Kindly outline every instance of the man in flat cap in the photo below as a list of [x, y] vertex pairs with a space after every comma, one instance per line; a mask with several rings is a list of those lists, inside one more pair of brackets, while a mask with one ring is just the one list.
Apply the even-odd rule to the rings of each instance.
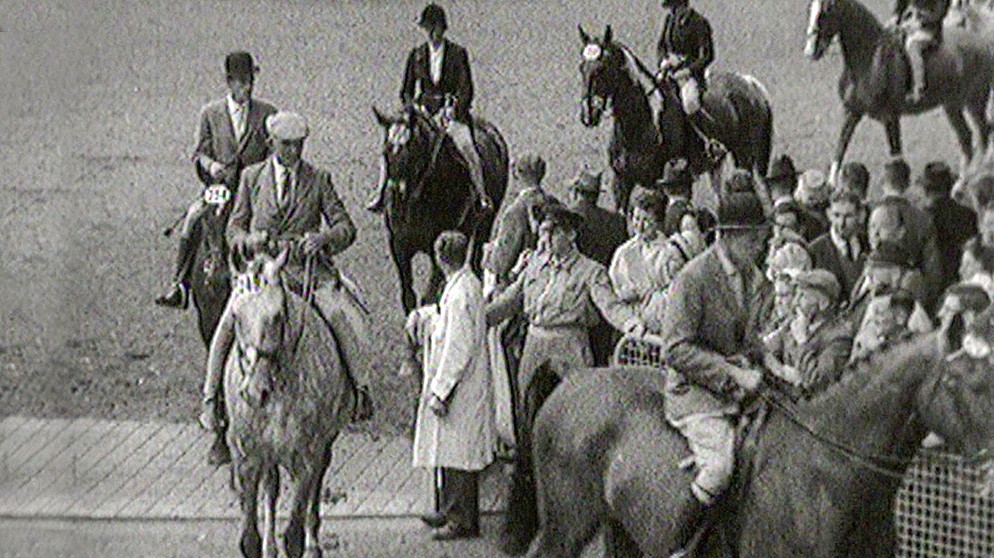
[[513, 283], [486, 306], [487, 323], [493, 326], [523, 311], [528, 321], [525, 344], [518, 372], [518, 407], [515, 412], [516, 417], [517, 459], [514, 473], [502, 546], [510, 554], [524, 550], [538, 526], [534, 482], [531, 465], [531, 426], [535, 415], [546, 398], [568, 371], [593, 365], [589, 331], [603, 318], [620, 331], [644, 332], [642, 321], [614, 293], [605, 266], [581, 254], [575, 245], [582, 216], [557, 203], [549, 202], [542, 206], [538, 232], [540, 249]]
[[[621, 214], [598, 206], [601, 189], [602, 173], [593, 174], [584, 169], [577, 177], [568, 182], [568, 207], [582, 217], [576, 241], [579, 252], [605, 267], [609, 267], [615, 251], [629, 239], [626, 218]], [[596, 366], [606, 366], [613, 352], [614, 346], [620, 338], [614, 328], [602, 321], [591, 329], [591, 342]]]
[[[336, 266], [332, 258], [347, 249], [355, 239], [356, 229], [334, 187], [329, 173], [312, 165], [301, 158], [308, 127], [304, 117], [292, 112], [278, 112], [267, 119], [273, 155], [243, 171], [227, 230], [228, 240], [233, 249], [249, 257], [260, 251], [272, 252], [287, 247], [291, 250], [284, 271], [288, 287], [300, 294], [309, 278], [313, 287], [313, 302], [334, 332], [345, 364], [353, 375], [359, 368], [360, 340], [365, 338], [364, 312], [352, 283]], [[229, 308], [225, 310], [211, 345], [204, 391], [203, 422], [219, 431], [218, 392], [223, 364], [233, 339], [233, 319]]]
[[[229, 93], [226, 97], [213, 101], [202, 108], [196, 143], [192, 159], [198, 176], [205, 187], [220, 186], [226, 187], [229, 197], [237, 188], [240, 174], [243, 169], [264, 159], [269, 152], [264, 120], [277, 111], [272, 105], [252, 97], [255, 76], [259, 69], [248, 52], [238, 51], [227, 55], [225, 61], [226, 81]], [[201, 234], [201, 218], [211, 207], [201, 195], [189, 208], [179, 230], [179, 251], [172, 284], [169, 291], [156, 298], [155, 303], [162, 306], [186, 309], [189, 302], [189, 280]]]
[[795, 273], [794, 313], [789, 326], [766, 342], [767, 356], [765, 363], [771, 372], [798, 388], [803, 395], [810, 396], [819, 392], [838, 380], [850, 355], [852, 342], [850, 330], [835, 321], [841, 290], [839, 282], [831, 272], [822, 268]]
[[[468, 53], [465, 48], [444, 37], [448, 27], [446, 13], [442, 7], [432, 3], [423, 8], [418, 24], [426, 33], [428, 41], [411, 50], [406, 64], [400, 96], [405, 108], [419, 108], [434, 117], [451, 139], [467, 163], [473, 190], [478, 201], [484, 209], [489, 208], [492, 203], [486, 191], [483, 165], [475, 143], [470, 112], [474, 94], [474, 88]], [[378, 212], [383, 210], [383, 188], [379, 188], [373, 200], [366, 206], [369, 211]]]
[[758, 389], [761, 377], [763, 347], [761, 339], [762, 327], [772, 307], [772, 288], [759, 268], [771, 233], [761, 201], [755, 191], [749, 173], [741, 170], [730, 177], [720, 201], [718, 215], [719, 237], [713, 245], [683, 268], [670, 288], [662, 333], [667, 371], [665, 398], [666, 419], [688, 440], [697, 468], [695, 479], [685, 494], [685, 503], [674, 520], [680, 529], [676, 547], [669, 550], [671, 554], [685, 547], [709, 515], [707, 511], [729, 485], [734, 465], [735, 428], [743, 401]]

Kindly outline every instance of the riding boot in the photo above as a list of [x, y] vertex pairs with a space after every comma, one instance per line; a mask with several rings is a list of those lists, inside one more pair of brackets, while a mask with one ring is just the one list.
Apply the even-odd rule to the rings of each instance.
[[179, 245], [174, 279], [169, 292], [159, 296], [155, 299], [155, 303], [160, 306], [182, 309], [188, 308], [189, 302], [189, 282], [196, 255], [198, 235], [190, 234], [182, 234], [179, 239]]
[[471, 180], [477, 200], [483, 209], [490, 209], [492, 202], [487, 193], [482, 161], [474, 140], [472, 130], [468, 124], [454, 122], [449, 125], [448, 132], [458, 150], [466, 161]]
[[701, 535], [706, 527], [706, 520], [710, 507], [699, 500], [689, 489], [685, 494], [684, 500], [674, 518], [674, 523], [676, 530], [675, 545], [670, 558], [684, 558], [692, 555], [701, 539]]

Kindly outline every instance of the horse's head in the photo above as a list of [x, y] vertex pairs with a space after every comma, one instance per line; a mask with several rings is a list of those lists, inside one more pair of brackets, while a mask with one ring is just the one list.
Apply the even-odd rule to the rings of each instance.
[[581, 103], [581, 122], [588, 127], [597, 127], [610, 101], [616, 92], [621, 72], [626, 72], [625, 54], [621, 46], [614, 43], [611, 25], [607, 25], [603, 38], [590, 37], [581, 26], [577, 26], [583, 43], [582, 59], [580, 70], [584, 85], [584, 92]]
[[994, 396], [994, 355], [989, 344], [971, 333], [965, 333], [961, 316], [954, 316], [937, 334], [937, 354], [941, 357], [933, 360], [934, 373], [930, 374], [917, 393], [915, 405], [926, 427], [942, 437], [950, 450], [969, 456], [979, 456], [994, 450], [994, 409], [990, 406]]
[[381, 164], [380, 187], [391, 186], [403, 197], [408, 194], [410, 189], [423, 179], [432, 158], [432, 152], [437, 135], [433, 125], [426, 116], [414, 109], [408, 110], [394, 116], [384, 116], [375, 106], [373, 110], [379, 124], [384, 129], [384, 138], [381, 153]]
[[824, 54], [828, 46], [840, 30], [840, 16], [836, 8], [837, 0], [811, 0], [806, 37], [805, 55], [815, 61], [819, 60]]
[[290, 249], [285, 249], [275, 258], [261, 252], [241, 268], [236, 261], [237, 253], [232, 256], [231, 266], [234, 285], [231, 304], [235, 334], [235, 354], [244, 375], [239, 388], [239, 395], [252, 406], [257, 407], [264, 405], [274, 386], [274, 380], [280, 366], [279, 359], [284, 342], [286, 327], [286, 295], [280, 277], [280, 271], [287, 261]]

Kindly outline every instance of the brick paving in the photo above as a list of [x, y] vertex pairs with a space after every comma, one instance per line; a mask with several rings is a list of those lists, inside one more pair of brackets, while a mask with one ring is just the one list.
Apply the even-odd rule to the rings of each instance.
[[[229, 487], [230, 467], [212, 468], [205, 463], [211, 437], [194, 424], [97, 420], [86, 418], [67, 420], [11, 416], [0, 419], [0, 517], [32, 518], [155, 519], [206, 519], [239, 517], [236, 494]], [[431, 475], [427, 470], [411, 468], [411, 442], [403, 437], [383, 437], [375, 439], [367, 435], [344, 433], [335, 443], [333, 461], [326, 475], [322, 515], [326, 517], [401, 517], [414, 515], [431, 509]], [[502, 467], [495, 466], [485, 472], [480, 493], [484, 512], [501, 510]]]

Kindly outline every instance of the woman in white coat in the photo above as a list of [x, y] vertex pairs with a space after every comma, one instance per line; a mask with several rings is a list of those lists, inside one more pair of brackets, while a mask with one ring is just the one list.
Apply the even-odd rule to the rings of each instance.
[[478, 473], [492, 462], [496, 442], [493, 401], [481, 283], [466, 263], [468, 241], [465, 235], [454, 230], [441, 233], [434, 245], [435, 259], [447, 278], [436, 316], [432, 317], [425, 353], [425, 373], [418, 413], [414, 442], [413, 466], [436, 469], [437, 513], [421, 517], [424, 522], [435, 528], [433, 538], [441, 540], [479, 536]]

